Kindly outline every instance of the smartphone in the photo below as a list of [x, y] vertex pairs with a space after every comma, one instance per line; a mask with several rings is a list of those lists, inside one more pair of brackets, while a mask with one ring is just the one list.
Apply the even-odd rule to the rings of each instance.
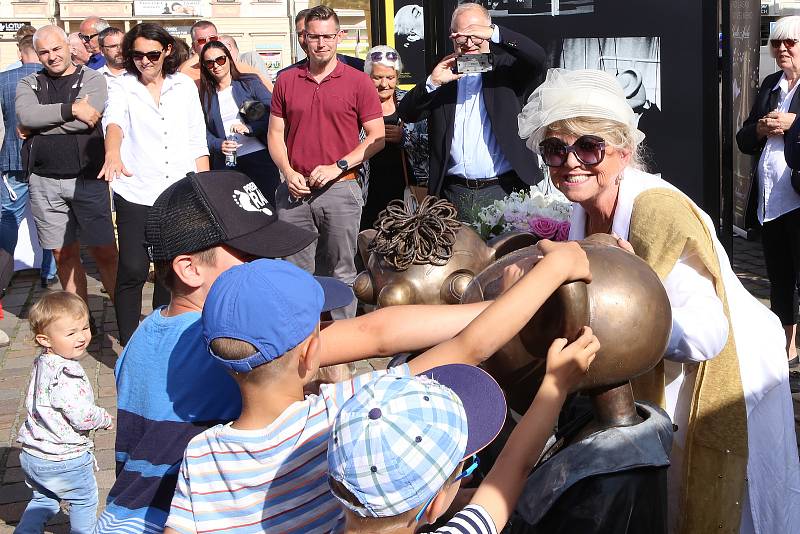
[[464, 54], [457, 56], [454, 71], [457, 74], [480, 73], [487, 72], [493, 70], [493, 56], [489, 53], [482, 53], [478, 54]]

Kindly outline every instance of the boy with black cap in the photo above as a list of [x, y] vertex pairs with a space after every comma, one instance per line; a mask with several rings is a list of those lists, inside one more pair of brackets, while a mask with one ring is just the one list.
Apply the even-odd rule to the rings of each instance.
[[[542, 241], [539, 246], [545, 257], [455, 337], [435, 346], [405, 365], [359, 376], [344, 382], [320, 386], [320, 394], [304, 396], [303, 390], [321, 364], [339, 363], [328, 360], [319, 332], [319, 316], [326, 294], [313, 277], [286, 261], [260, 260], [232, 268], [220, 276], [210, 290], [203, 312], [203, 333], [214, 360], [229, 369], [243, 394], [242, 415], [231, 425], [216, 425], [193, 438], [187, 447], [165, 533], [189, 533], [222, 529], [228, 532], [339, 532], [345, 524], [342, 510], [329, 491], [326, 460], [327, 442], [333, 420], [340, 407], [366, 384], [383, 375], [398, 379], [442, 365], [457, 363], [477, 365], [509, 341], [531, 317], [551, 293], [564, 282], [590, 278], [586, 256], [577, 244]], [[593, 337], [590, 332], [575, 343], [588, 346]], [[437, 330], [433, 322], [426, 329]], [[260, 315], [269, 321], [252, 318]]]
[[[331, 431], [327, 458], [331, 491], [345, 508], [347, 534], [383, 532], [411, 534], [422, 525], [434, 523], [452, 504], [462, 479], [472, 474], [478, 465], [477, 453], [493, 441], [503, 426], [506, 414], [505, 398], [499, 385], [482, 369], [463, 365], [446, 365], [429, 370], [421, 376], [393, 379], [382, 377], [366, 385], [342, 406]], [[528, 475], [536, 463], [553, 428], [566, 396], [584, 377], [600, 346], [588, 327], [574, 343], [567, 345], [567, 339], [556, 339], [548, 351], [546, 375], [534, 400], [512, 433], [492, 468], [471, 498], [470, 503], [435, 533], [495, 534], [503, 529], [521, 493]]]
[[[237, 385], [222, 367], [208, 357], [200, 326], [200, 314], [212, 283], [228, 268], [259, 257], [283, 257], [303, 248], [317, 235], [280, 220], [259, 189], [246, 175], [231, 171], [212, 171], [192, 174], [165, 189], [149, 212], [146, 227], [147, 244], [159, 278], [171, 290], [171, 304], [155, 311], [141, 323], [116, 363], [118, 417], [116, 443], [117, 478], [110, 492], [107, 505], [98, 522], [98, 533], [136, 532], [161, 533], [168, 514], [183, 451], [192, 436], [214, 424], [235, 419], [241, 413], [241, 397]], [[326, 342], [324, 356], [334, 364], [344, 355], [364, 357], [416, 350], [435, 344], [456, 334], [487, 305], [461, 306], [398, 307], [330, 325], [320, 337], [339, 342]], [[419, 328], [435, 317], [440, 326], [436, 330]], [[271, 318], [256, 314], [266, 322]]]

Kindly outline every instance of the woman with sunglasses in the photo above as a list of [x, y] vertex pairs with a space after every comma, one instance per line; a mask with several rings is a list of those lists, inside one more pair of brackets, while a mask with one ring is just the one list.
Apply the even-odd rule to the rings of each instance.
[[780, 70], [766, 77], [761, 85], [750, 114], [736, 135], [739, 148], [743, 153], [755, 156], [750, 192], [748, 196], [747, 227], [761, 225], [763, 250], [770, 286], [770, 308], [780, 318], [785, 334], [785, 347], [790, 366], [799, 365], [795, 338], [798, 320], [798, 291], [800, 280], [800, 194], [792, 187], [791, 170], [786, 164], [790, 154], [784, 152], [784, 145], [791, 148], [797, 141], [797, 136], [790, 137], [787, 133], [800, 109], [800, 93], [797, 88], [800, 77], [800, 15], [780, 18], [771, 29], [769, 42], [771, 52]]
[[367, 176], [364, 187], [364, 194], [366, 199], [361, 218], [361, 230], [372, 228], [378, 215], [392, 199], [402, 199], [406, 185], [427, 185], [428, 169], [427, 122], [423, 120], [415, 123], [405, 123], [398, 118], [397, 105], [407, 92], [397, 88], [398, 81], [403, 69], [401, 57], [393, 47], [379, 44], [368, 51], [364, 65], [364, 70], [374, 83], [381, 103], [386, 133], [384, 149], [377, 153], [364, 165]]
[[[232, 169], [226, 166], [226, 155], [236, 152], [236, 169], [250, 177], [274, 206], [275, 191], [280, 182], [279, 173], [268, 152], [265, 142], [272, 96], [257, 75], [240, 73], [230, 51], [221, 40], [205, 43], [200, 55], [200, 98], [205, 116], [207, 145], [209, 149], [212, 169]], [[264, 116], [254, 120], [248, 120], [240, 110], [246, 101], [257, 101], [265, 106]], [[232, 134], [238, 137], [237, 141], [225, 139]]]
[[[126, 73], [109, 82], [109, 94], [103, 118], [105, 133], [105, 163], [98, 177], [111, 182], [118, 230], [119, 256], [115, 303], [120, 343], [124, 346], [138, 325], [141, 312], [142, 289], [148, 275], [150, 262], [145, 246], [145, 222], [148, 209], [165, 189], [191, 172], [209, 170], [204, 121], [196, 86], [190, 78], [177, 72], [178, 64], [174, 38], [160, 25], [142, 22], [125, 34], [122, 47]], [[154, 309], [169, 302], [169, 291], [157, 280], [152, 300]]]
[[619, 244], [647, 262], [661, 278], [672, 305], [673, 333], [661, 364], [633, 384], [636, 398], [663, 405], [676, 426], [669, 473], [670, 532], [735, 532], [792, 532], [800, 522], [800, 472], [782, 329], [777, 318], [746, 291], [731, 269], [727, 255], [717, 239], [713, 221], [685, 195], [663, 179], [642, 171], [639, 152], [644, 135], [636, 128], [636, 118], [615, 78], [605, 71], [570, 71], [550, 70], [544, 83], [535, 90], [519, 117], [519, 132], [529, 148], [541, 155], [557, 188], [573, 203], [570, 239], [581, 239], [596, 232], [619, 236]]

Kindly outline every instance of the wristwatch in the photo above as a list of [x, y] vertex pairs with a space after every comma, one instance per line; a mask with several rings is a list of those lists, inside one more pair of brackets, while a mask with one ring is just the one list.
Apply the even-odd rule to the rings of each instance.
[[346, 160], [342, 159], [343, 160], [338, 160], [336, 163], [337, 167], [342, 171], [342, 173], [346, 172], [348, 170], [349, 166], [348, 162]]

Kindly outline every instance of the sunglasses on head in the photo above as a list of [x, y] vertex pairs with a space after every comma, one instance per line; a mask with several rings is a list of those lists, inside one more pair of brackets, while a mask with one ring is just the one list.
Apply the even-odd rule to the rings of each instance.
[[794, 47], [798, 43], [798, 39], [771, 39], [770, 42], [771, 47], [776, 49], [780, 48], [782, 43], [786, 49], [790, 49]]
[[539, 145], [541, 155], [546, 165], [550, 167], [559, 167], [565, 164], [568, 158], [569, 153], [572, 152], [580, 163], [587, 165], [596, 165], [603, 161], [605, 153], [606, 144], [602, 138], [592, 135], [584, 135], [575, 140], [572, 145], [568, 145], [560, 139], [552, 137], [543, 140]]
[[78, 35], [80, 39], [87, 43], [89, 42], [95, 37], [99, 35], [99, 33], [95, 33], [90, 35], [87, 35], [80, 33]]
[[[453, 479], [453, 483], [454, 483], [468, 476], [472, 475], [477, 468], [479, 464], [479, 459], [476, 454], [471, 457], [472, 462], [471, 465], [462, 471], [457, 477]], [[425, 511], [434, 499], [436, 495], [435, 494], [429, 498], [425, 504], [420, 510], [417, 515], [415, 519], [418, 522], [423, 516]]]
[[395, 62], [398, 58], [398, 53], [393, 51], [389, 51], [385, 52], [381, 51], [375, 51], [370, 54], [370, 58], [372, 62], [377, 62], [381, 61], [385, 57], [389, 61]]
[[197, 38], [195, 42], [199, 45], [204, 45], [208, 42], [213, 41], [218, 41], [220, 36], [216, 35], [212, 35], [206, 38]]
[[145, 57], [152, 63], [157, 62], [160, 58], [163, 52], [163, 50], [159, 51], [153, 51], [147, 52], [135, 51], [131, 52], [131, 56], [134, 61], [142, 61]]
[[227, 56], [223, 55], [217, 57], [213, 59], [209, 59], [202, 61], [205, 67], [210, 70], [214, 67], [215, 64], [221, 66], [225, 65], [227, 61]]

